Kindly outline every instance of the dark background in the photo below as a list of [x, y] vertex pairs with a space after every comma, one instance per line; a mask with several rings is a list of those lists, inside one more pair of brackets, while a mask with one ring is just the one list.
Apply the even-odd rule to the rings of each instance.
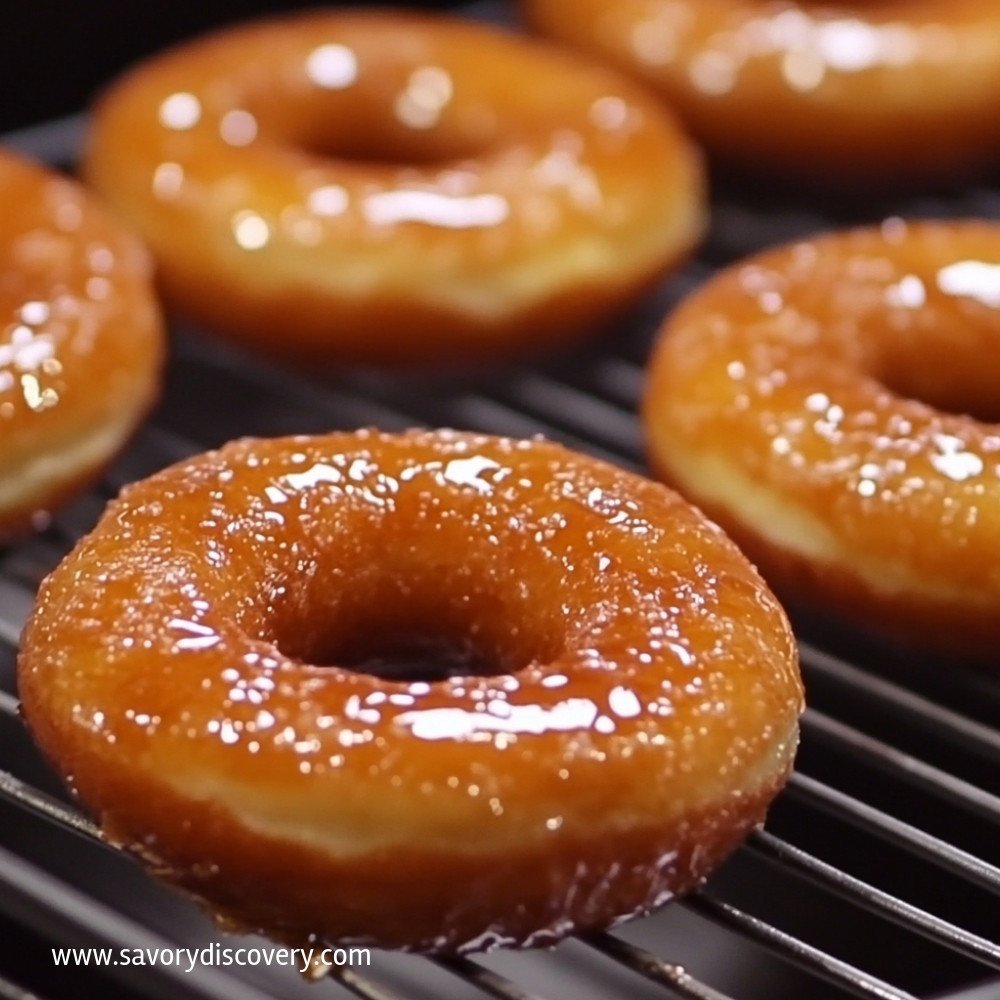
[[[63, 0], [59, 2], [8, 0], [2, 6], [0, 25], [0, 132], [81, 110], [102, 85], [132, 63], [177, 41], [221, 25], [256, 16], [312, 8], [318, 5], [284, 0], [162, 0]], [[448, 0], [407, 0], [407, 7], [445, 8]], [[337, 2], [325, 6], [348, 6]]]

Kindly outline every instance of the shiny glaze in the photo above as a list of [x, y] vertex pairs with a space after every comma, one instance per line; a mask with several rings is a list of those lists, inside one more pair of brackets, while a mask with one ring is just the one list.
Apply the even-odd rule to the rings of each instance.
[[780, 593], [832, 603], [879, 628], [888, 628], [953, 654], [996, 653], [1000, 599], [1000, 424], [986, 421], [1000, 420], [1000, 223], [908, 223], [893, 218], [879, 227], [830, 235], [761, 254], [730, 268], [685, 302], [665, 324], [651, 364], [644, 410], [654, 464], [668, 479], [733, 533]]
[[[722, 533], [665, 487], [539, 440], [516, 441], [443, 431], [389, 435], [366, 431], [325, 437], [238, 441], [131, 486], [44, 585], [23, 640], [18, 679], [26, 717], [39, 742], [112, 835], [238, 922], [295, 940], [308, 934], [430, 951], [540, 942], [642, 910], [698, 882], [762, 816], [792, 763], [801, 695], [795, 647], [783, 613], [752, 568]], [[472, 642], [501, 673], [430, 681], [391, 680], [335, 666], [339, 649], [400, 631]]]
[[239, 27], [186, 45], [141, 66], [110, 89], [97, 106], [84, 167], [89, 179], [146, 237], [158, 257], [163, 288], [178, 308], [235, 337], [280, 356], [392, 363], [486, 357], [547, 338], [578, 335], [643, 287], [692, 246], [703, 225], [703, 193], [699, 160], [670, 117], [631, 82], [572, 56], [477, 23], [400, 14], [312, 13]]
[[994, 5], [975, 0], [888, 0], [847, 3], [777, 2], [773, 0], [547, 0], [521, 0], [528, 21], [543, 32], [601, 56], [653, 85], [693, 132], [718, 158], [818, 183], [849, 183], [863, 186], [926, 180], [977, 170], [1000, 159], [1000, 131], [994, 111], [1000, 95], [1000, 13]]
[[150, 263], [143, 249], [113, 221], [77, 183], [7, 152], [0, 151], [0, 541], [28, 523], [44, 524], [53, 505], [112, 456], [151, 403], [162, 359], [162, 330], [151, 287]]

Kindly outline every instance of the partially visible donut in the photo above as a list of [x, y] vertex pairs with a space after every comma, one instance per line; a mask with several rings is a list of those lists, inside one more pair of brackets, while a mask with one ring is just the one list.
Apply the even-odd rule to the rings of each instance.
[[903, 222], [895, 218], [878, 227], [821, 236], [751, 257], [715, 277], [665, 321], [651, 364], [644, 408], [652, 464], [664, 478], [721, 523], [786, 599], [828, 608], [872, 630], [951, 656], [995, 661], [1000, 623], [1000, 224], [987, 222]]
[[[454, 432], [360, 433], [235, 442], [130, 486], [43, 587], [23, 637], [18, 676], [25, 717], [43, 749], [116, 841], [134, 850], [229, 919], [298, 943], [307, 937], [440, 952], [544, 943], [648, 909], [695, 885], [760, 821], [792, 764], [802, 700], [795, 645], [782, 611], [751, 566], [719, 530], [664, 486], [539, 440], [521, 442]], [[426, 662], [415, 675], [395, 676], [385, 663], [418, 649]]]
[[543, 33], [601, 57], [649, 83], [681, 117], [693, 134], [721, 161], [738, 163], [769, 176], [794, 176], [815, 185], [880, 186], [958, 177], [1000, 161], [1000, 127], [995, 110], [1000, 99], [1000, 7], [978, 0], [859, 0], [824, 3], [801, 0], [534, 0], [520, 0], [528, 21]]
[[156, 397], [164, 350], [161, 322], [152, 287], [151, 265], [145, 250], [75, 182], [5, 151], [0, 151], [0, 543], [32, 524], [43, 524], [50, 510], [93, 476], [123, 445]]
[[345, 360], [386, 364], [477, 360], [575, 337], [604, 318], [688, 252], [703, 228], [704, 200], [699, 157], [668, 114], [631, 82], [573, 55], [475, 23], [407, 14], [314, 12], [235, 28], [195, 41], [141, 65], [109, 90], [96, 107], [84, 165], [88, 180], [145, 236], [158, 258], [162, 289], [177, 309], [272, 355], [299, 361]]

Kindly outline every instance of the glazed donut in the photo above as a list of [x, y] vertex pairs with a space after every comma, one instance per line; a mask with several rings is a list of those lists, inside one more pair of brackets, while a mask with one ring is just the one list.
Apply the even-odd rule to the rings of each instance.
[[43, 526], [51, 509], [90, 479], [120, 449], [154, 400], [164, 352], [162, 328], [151, 285], [151, 267], [144, 250], [78, 184], [8, 152], [0, 153], [0, 544], [31, 525]]
[[293, 361], [326, 362], [332, 359], [381, 364], [477, 360], [575, 335], [611, 313], [690, 249], [702, 229], [704, 210], [700, 162], [687, 140], [651, 98], [615, 73], [477, 23], [400, 14], [312, 13], [236, 28], [187, 45], [142, 66], [111, 88], [96, 109], [85, 160], [86, 177], [155, 249], [163, 292], [181, 311], [256, 348]]
[[977, 0], [918, 0], [823, 3], [752, 0], [521, 0], [528, 21], [542, 32], [597, 55], [651, 84], [717, 159], [739, 163], [768, 175], [794, 176], [815, 184], [877, 186], [952, 177], [977, 171], [1000, 160], [1000, 133], [995, 112], [1000, 95], [1000, 8]]
[[45, 584], [24, 635], [18, 670], [24, 714], [40, 744], [116, 841], [136, 851], [231, 921], [299, 944], [306, 936], [441, 953], [546, 942], [640, 912], [696, 884], [761, 818], [792, 765], [801, 695], [795, 647], [783, 613], [753, 569], [720, 531], [664, 486], [540, 440], [520, 441], [448, 432], [362, 433], [239, 441], [131, 485]]
[[763, 253], [720, 273], [666, 320], [651, 363], [644, 409], [652, 463], [661, 475], [720, 522], [757, 564], [780, 595], [832, 608], [865, 626], [953, 656], [994, 658], [1000, 629], [1000, 438], [1000, 224], [987, 222], [909, 223], [894, 218], [879, 227], [828, 235]]

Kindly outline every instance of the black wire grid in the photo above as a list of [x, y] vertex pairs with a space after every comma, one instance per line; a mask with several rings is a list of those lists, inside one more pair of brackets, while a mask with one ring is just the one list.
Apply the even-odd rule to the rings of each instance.
[[[432, 960], [375, 952], [371, 967], [334, 971], [323, 985], [307, 985], [290, 970], [119, 968], [74, 971], [79, 992], [57, 981], [48, 996], [96, 995], [95, 981], [124, 996], [222, 998], [355, 996], [375, 1000], [491, 996], [514, 1000], [672, 997], [690, 1000], [863, 997], [998, 1000], [1000, 991], [1000, 685], [996, 679], [858, 640], [821, 619], [797, 617], [809, 704], [796, 771], [767, 822], [701, 892], [611, 932], [573, 939], [553, 951]], [[836, 225], [877, 220], [888, 215], [1000, 217], [1000, 187], [985, 185], [943, 196], [864, 204], [790, 204], [786, 196], [722, 183], [714, 201], [712, 231], [697, 258], [631, 311], [616, 329], [568, 357], [484, 374], [431, 378], [359, 372], [332, 380], [307, 380], [278, 370], [191, 330], [177, 329], [164, 403], [98, 487], [59, 514], [44, 533], [0, 552], [0, 920], [0, 999], [44, 995], [17, 985], [31, 976], [2, 947], [4, 926], [51, 944], [127, 947], [200, 946], [221, 937], [187, 900], [153, 882], [128, 858], [103, 844], [94, 825], [72, 805], [40, 759], [19, 719], [13, 684], [18, 634], [41, 577], [63, 556], [121, 486], [181, 458], [245, 434], [317, 433], [335, 428], [449, 426], [519, 436], [541, 434], [627, 467], [643, 469], [642, 432], [635, 413], [651, 338], [666, 311], [719, 267], [753, 250]], [[54, 163], [69, 165], [78, 146], [82, 120], [67, 119], [9, 135], [6, 143]]]

